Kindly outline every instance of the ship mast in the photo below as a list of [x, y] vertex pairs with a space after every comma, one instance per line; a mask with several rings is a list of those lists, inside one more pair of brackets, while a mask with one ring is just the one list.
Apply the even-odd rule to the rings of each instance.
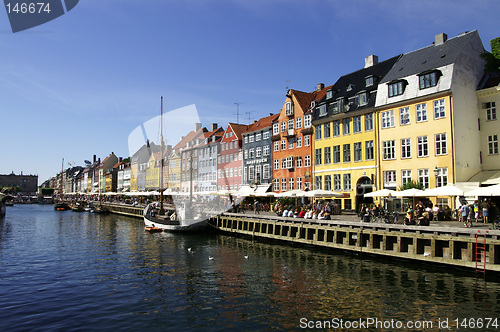
[[163, 180], [164, 158], [164, 148], [163, 127], [163, 96], [161, 96], [161, 107], [160, 128], [160, 138], [161, 142], [160, 146], [161, 150], [161, 159], [160, 180], [159, 187], [160, 193], [160, 215], [163, 215], [165, 211], [164, 212], [163, 203]]

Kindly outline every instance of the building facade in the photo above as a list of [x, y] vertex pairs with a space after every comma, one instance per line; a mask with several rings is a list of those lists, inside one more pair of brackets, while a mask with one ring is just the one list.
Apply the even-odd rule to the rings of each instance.
[[217, 186], [218, 190], [239, 190], [242, 184], [243, 162], [242, 139], [242, 134], [248, 129], [248, 125], [229, 123], [220, 144], [221, 145], [220, 154], [218, 155], [217, 176]]

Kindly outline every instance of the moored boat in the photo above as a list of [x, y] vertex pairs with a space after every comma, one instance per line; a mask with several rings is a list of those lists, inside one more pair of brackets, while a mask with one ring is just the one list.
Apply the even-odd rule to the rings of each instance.
[[54, 204], [54, 210], [59, 211], [65, 211], [70, 209], [70, 207], [67, 203], [63, 202], [59, 202]]

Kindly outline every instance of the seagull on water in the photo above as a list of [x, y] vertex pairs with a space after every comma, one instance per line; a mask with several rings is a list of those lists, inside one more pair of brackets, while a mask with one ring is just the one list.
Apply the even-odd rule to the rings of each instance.
[[247, 255], [245, 255], [244, 258], [247, 259], [250, 257]]
[[211, 256], [210, 255], [208, 259], [211, 260], [213, 260], [215, 258]]

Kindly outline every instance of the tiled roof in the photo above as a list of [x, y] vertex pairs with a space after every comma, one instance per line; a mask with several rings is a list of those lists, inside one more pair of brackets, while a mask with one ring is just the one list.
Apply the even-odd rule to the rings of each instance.
[[194, 130], [190, 132], [178, 143], [172, 148], [175, 149], [175, 150], [186, 147], [189, 141], [190, 142], [192, 140], [196, 138], [203, 133], [207, 131], [207, 129], [206, 128], [202, 128], [197, 131], [194, 131]]
[[249, 125], [247, 130], [245, 131], [248, 132], [252, 132], [263, 128], [270, 127], [275, 120], [279, 117], [279, 113], [277, 114], [272, 114], [266, 117], [264, 117], [253, 123]]
[[309, 93], [296, 90], [290, 90], [290, 91], [293, 95], [297, 101], [297, 102], [305, 114], [309, 108], [311, 103], [316, 97], [318, 93], [318, 91], [314, 91]]
[[230, 126], [238, 139], [241, 139], [242, 137], [242, 133], [247, 131], [247, 130], [249, 126], [247, 125], [232, 123], [227, 124]]
[[405, 77], [448, 65], [455, 62], [465, 46], [474, 38], [479, 38], [477, 30], [471, 32], [467, 32], [455, 37], [448, 39], [444, 43], [436, 45], [432, 45], [402, 55], [401, 57], [385, 77], [381, 83], [385, 83]]

